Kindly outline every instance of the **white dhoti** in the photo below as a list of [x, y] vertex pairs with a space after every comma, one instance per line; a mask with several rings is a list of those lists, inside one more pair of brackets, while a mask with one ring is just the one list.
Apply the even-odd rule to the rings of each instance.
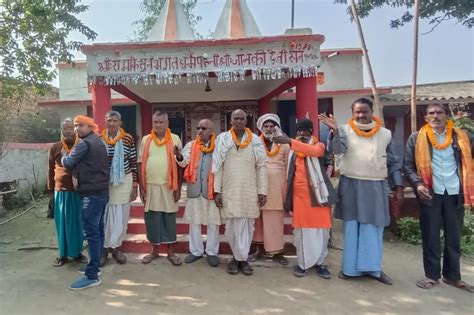
[[125, 174], [124, 183], [117, 186], [109, 185], [109, 201], [106, 207], [104, 217], [104, 248], [116, 248], [121, 246], [123, 239], [126, 234], [130, 211], [130, 196], [133, 184], [133, 177], [131, 173]]
[[294, 231], [294, 245], [296, 249], [297, 257], [297, 263], [301, 269], [306, 270], [316, 265], [322, 265], [324, 262], [328, 253], [329, 229], [315, 228], [296, 228]]
[[231, 248], [235, 260], [240, 261], [247, 261], [248, 256], [253, 236], [254, 229], [255, 219], [245, 218], [231, 218], [227, 220], [225, 228], [225, 235]]
[[[190, 224], [189, 227], [190, 228], [189, 233], [190, 238], [189, 245], [190, 251], [192, 255], [197, 256], [202, 256], [204, 253], [204, 248], [202, 236], [201, 231], [201, 224]], [[217, 256], [219, 249], [219, 225], [211, 224], [207, 224], [207, 234], [206, 249], [205, 251], [208, 256]]]

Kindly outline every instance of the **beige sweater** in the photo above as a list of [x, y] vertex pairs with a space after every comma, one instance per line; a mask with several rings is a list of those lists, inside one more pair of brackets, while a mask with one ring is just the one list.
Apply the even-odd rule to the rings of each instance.
[[340, 126], [347, 135], [347, 149], [341, 158], [340, 169], [340, 174], [350, 178], [365, 180], [383, 180], [388, 176], [387, 161], [387, 147], [391, 140], [391, 132], [387, 129], [382, 127], [377, 134], [369, 138], [358, 136], [349, 125]]

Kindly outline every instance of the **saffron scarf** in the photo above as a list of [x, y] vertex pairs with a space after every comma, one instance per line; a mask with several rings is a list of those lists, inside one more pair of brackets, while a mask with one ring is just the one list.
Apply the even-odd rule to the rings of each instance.
[[[173, 151], [174, 144], [171, 136], [169, 140], [166, 144], [166, 150], [168, 166], [168, 170], [167, 181], [169, 190], [176, 191], [178, 188], [178, 171], [176, 162], [174, 158]], [[146, 165], [149, 153], [151, 143], [154, 143], [150, 134], [146, 140], [143, 151], [142, 159], [141, 176], [143, 183], [143, 189], [146, 194]]]
[[[199, 164], [200, 160], [201, 154], [200, 146], [197, 141], [194, 141], [191, 147], [191, 150], [189, 163], [184, 172], [183, 178], [188, 182], [192, 184], [196, 183], [197, 179], [197, 168]], [[214, 175], [212, 172], [212, 167], [209, 168], [208, 183], [208, 200], [214, 200]], [[213, 153], [208, 153], [211, 154]], [[211, 162], [212, 164], [212, 159]]]
[[[470, 143], [468, 135], [461, 129], [454, 127], [452, 131], [456, 133], [458, 145], [461, 151], [462, 181], [462, 185], [464, 196], [464, 204], [468, 206], [474, 206], [474, 175], [472, 167], [473, 167]], [[433, 186], [431, 163], [431, 156], [429, 148], [429, 143], [427, 129], [432, 127], [425, 125], [420, 129], [419, 134], [416, 140], [415, 153], [415, 160], [418, 173], [424, 185], [431, 189]]]

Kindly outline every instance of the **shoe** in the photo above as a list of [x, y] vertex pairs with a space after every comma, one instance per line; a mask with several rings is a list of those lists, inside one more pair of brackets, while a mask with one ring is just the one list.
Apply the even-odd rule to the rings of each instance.
[[189, 254], [189, 255], [185, 257], [184, 262], [185, 260], [185, 263], [189, 264], [194, 262], [204, 257], [202, 255], [200, 256], [196, 256], [192, 254]]
[[319, 276], [324, 279], [331, 279], [331, 274], [327, 266], [323, 265], [316, 265], [315, 268]]
[[230, 274], [235, 275], [239, 273], [239, 265], [238, 261], [237, 261], [233, 258], [228, 264], [227, 272]]
[[251, 265], [246, 261], [242, 261], [238, 263], [240, 263], [240, 267], [243, 274], [247, 276], [249, 276], [253, 275], [253, 269]]
[[286, 266], [290, 263], [288, 261], [284, 256], [284, 255], [280, 253], [281, 254], [276, 254], [273, 256], [273, 260], [274, 262], [278, 262], [281, 266]]
[[73, 282], [69, 287], [70, 290], [79, 290], [86, 289], [92, 287], [97, 286], [101, 284], [101, 280], [100, 278], [96, 279], [89, 279], [89, 278], [85, 276], [83, 277], [82, 277]]
[[127, 260], [127, 257], [125, 255], [121, 250], [122, 249], [115, 249], [112, 253], [112, 257], [115, 259], [118, 264], [126, 264]]
[[298, 266], [300, 265], [296, 265], [294, 268], [294, 275], [297, 277], [304, 277], [306, 275], [307, 271], [308, 270], [303, 270], [303, 269]]
[[368, 276], [386, 285], [393, 285], [393, 280], [387, 275], [382, 271], [380, 277], [375, 277], [371, 275]]
[[103, 253], [100, 259], [100, 267], [106, 266], [104, 265], [106, 264], [108, 257], [108, 249], [103, 249]]
[[53, 264], [54, 267], [60, 267], [64, 265], [68, 260], [68, 258], [66, 257], [59, 257], [57, 258], [56, 258]]
[[[77, 272], [83, 275], [85, 275], [85, 273], [87, 266], [83, 266], [85, 267], [80, 268]], [[99, 269], [97, 276], [98, 274], [98, 277], [101, 277], [102, 275], [102, 273]]]
[[209, 265], [213, 267], [217, 267], [219, 264], [219, 260], [218, 256], [214, 255], [207, 255], [207, 260]]

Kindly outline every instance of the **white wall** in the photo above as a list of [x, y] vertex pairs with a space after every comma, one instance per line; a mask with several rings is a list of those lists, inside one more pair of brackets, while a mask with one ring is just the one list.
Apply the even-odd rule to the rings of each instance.
[[362, 55], [338, 55], [330, 58], [322, 57], [321, 67], [317, 70], [320, 72], [324, 72], [325, 83], [318, 86], [318, 90], [322, 91], [335, 90], [361, 89], [364, 87], [363, 78], [363, 72]]
[[333, 103], [334, 115], [339, 125], [347, 123], [351, 116], [351, 105], [354, 100], [363, 96], [357, 95], [339, 95], [333, 97]]
[[47, 184], [48, 162], [48, 153], [50, 145], [44, 144], [25, 144], [9, 143], [2, 159], [0, 157], [0, 181], [5, 182], [22, 179], [27, 179], [19, 182], [21, 189], [30, 189], [36, 185], [38, 189], [42, 190], [46, 188]]
[[85, 106], [64, 106], [60, 107], [56, 107], [57, 111], [59, 112], [60, 118], [60, 120], [61, 124], [63, 120], [68, 117], [74, 119], [75, 116], [80, 115], [86, 115], [87, 113], [87, 107]]

